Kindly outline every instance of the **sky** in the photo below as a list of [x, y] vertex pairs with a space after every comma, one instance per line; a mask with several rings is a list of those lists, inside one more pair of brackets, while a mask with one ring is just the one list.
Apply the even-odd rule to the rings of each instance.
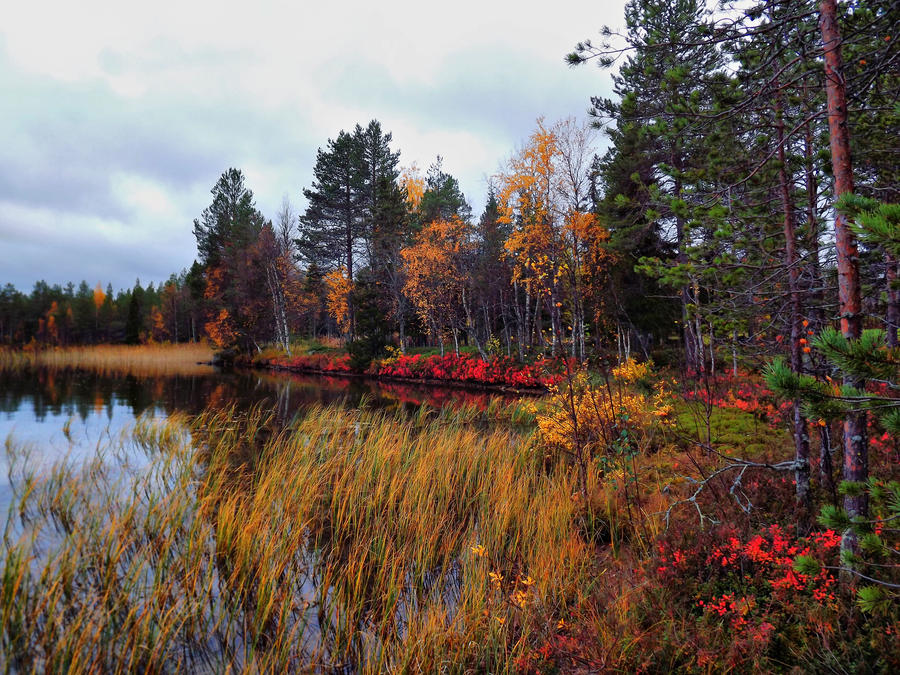
[[476, 215], [483, 210], [488, 178], [531, 133], [540, 115], [550, 122], [570, 116], [585, 120], [591, 95], [610, 95], [610, 74], [589, 64], [572, 70], [562, 60], [580, 39], [597, 38], [601, 25], [621, 26], [624, 0], [572, 0], [560, 6], [481, 2], [430, 3], [384, 0], [377, 2], [247, 2], [242, 5], [191, 0], [146, 2], [7, 2], [0, 30], [0, 282], [28, 292], [36, 281], [110, 283], [117, 289], [161, 281], [191, 265], [197, 253], [191, 224], [211, 201], [210, 190], [227, 167], [241, 168], [264, 216], [274, 219], [286, 194], [297, 213], [306, 209], [301, 190], [311, 184], [316, 151], [341, 131], [376, 118], [392, 136], [402, 167], [414, 162], [424, 171], [441, 154], [444, 170], [456, 176]]

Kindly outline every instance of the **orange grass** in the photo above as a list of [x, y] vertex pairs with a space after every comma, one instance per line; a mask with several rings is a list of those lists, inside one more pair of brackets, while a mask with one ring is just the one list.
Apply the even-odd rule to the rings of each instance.
[[30, 350], [0, 350], [0, 370], [18, 369], [31, 367], [66, 368], [90, 370], [102, 374], [127, 374], [139, 376], [207, 374], [212, 371], [212, 366], [206, 365], [213, 357], [213, 350], [204, 343], [187, 343], [183, 344], [113, 345], [101, 345]]
[[[14, 487], [0, 565], [0, 661], [13, 671], [134, 672], [192, 671], [235, 672], [595, 672], [701, 666], [697, 649], [720, 633], [698, 621], [697, 597], [682, 597], [680, 583], [662, 584], [653, 571], [666, 508], [695, 489], [679, 478], [690, 461], [713, 467], [715, 459], [687, 455], [685, 447], [669, 442], [669, 428], [629, 426], [637, 453], [593, 445], [583, 489], [566, 452], [541, 443], [542, 434], [515, 424], [555, 413], [551, 399], [527, 406], [491, 402], [487, 407], [421, 408], [416, 416], [368, 409], [312, 408], [283, 428], [268, 411], [212, 410], [196, 418], [140, 419], [134, 429], [82, 465], [62, 462], [42, 476], [27, 469], [27, 452], [6, 444]], [[698, 537], [691, 512], [676, 522], [683, 536]], [[726, 518], [727, 503], [704, 503]], [[485, 424], [488, 418], [502, 419], [507, 426]]]
[[[509, 430], [483, 430], [448, 411], [413, 418], [329, 408], [313, 410], [287, 430], [276, 427], [266, 413], [211, 412], [190, 423], [179, 416], [165, 423], [141, 419], [133, 432], [83, 466], [61, 464], [42, 477], [19, 466], [0, 582], [0, 658], [17, 670], [153, 672], [198, 669], [261, 672], [342, 667], [361, 673], [452, 670], [512, 672], [514, 661], [543, 640], [572, 605], [585, 597], [598, 574], [595, 545], [582, 536], [581, 512], [570, 472], [562, 465], [548, 468], [529, 437]], [[138, 451], [146, 466], [129, 472], [111, 458]]]

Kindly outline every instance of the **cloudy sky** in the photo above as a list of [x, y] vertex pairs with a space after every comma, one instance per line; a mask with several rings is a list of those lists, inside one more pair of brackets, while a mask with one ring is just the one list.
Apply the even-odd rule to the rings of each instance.
[[243, 6], [190, 0], [138, 2], [7, 2], [0, 30], [0, 280], [28, 292], [36, 280], [112, 283], [115, 288], [160, 281], [192, 264], [196, 251], [190, 224], [210, 202], [209, 190], [226, 167], [242, 168], [262, 213], [273, 218], [286, 194], [299, 212], [305, 207], [300, 190], [310, 185], [316, 150], [339, 131], [376, 118], [391, 132], [403, 166], [415, 161], [422, 170], [442, 154], [445, 170], [457, 176], [476, 214], [482, 211], [487, 178], [534, 127], [535, 118], [585, 117], [591, 94], [609, 94], [610, 75], [591, 66], [570, 70], [562, 59], [579, 39], [594, 37], [602, 24], [621, 25], [623, 0], [571, 0], [559, 6], [480, 2], [429, 3], [400, 1], [291, 3], [247, 2]]

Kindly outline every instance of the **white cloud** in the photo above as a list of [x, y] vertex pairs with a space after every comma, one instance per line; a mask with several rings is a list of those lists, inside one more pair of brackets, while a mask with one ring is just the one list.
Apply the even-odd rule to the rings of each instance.
[[[400, 0], [376, 3], [184, 2], [129, 3], [89, 0], [76, 3], [59, 1], [10, 3], [0, 27], [0, 133], [10, 135], [0, 143], [0, 266], [7, 280], [28, 288], [34, 279], [102, 278], [130, 287], [139, 268], [160, 278], [190, 263], [193, 253], [191, 222], [209, 202], [209, 189], [227, 166], [242, 167], [264, 213], [273, 217], [285, 192], [301, 210], [300, 190], [310, 184], [316, 149], [341, 130], [377, 117], [402, 153], [402, 162], [427, 167], [439, 153], [447, 170], [457, 176], [476, 213], [483, 207], [484, 180], [529, 132], [537, 116], [584, 115], [590, 95], [609, 91], [608, 77], [592, 68], [572, 71], [564, 65], [562, 55], [605, 23], [620, 24], [623, 0], [601, 3], [578, 0], [554, 11], [470, 0], [438, 5]], [[104, 256], [86, 255], [74, 263], [60, 262], [68, 250], [55, 241], [76, 245], [87, 240]], [[41, 255], [23, 254], [24, 247], [39, 245], [44, 237]]]
[[118, 174], [113, 177], [111, 187], [114, 194], [118, 195], [124, 204], [138, 214], [143, 213], [155, 218], [170, 218], [177, 217], [176, 209], [164, 186], [155, 181], [134, 174]]

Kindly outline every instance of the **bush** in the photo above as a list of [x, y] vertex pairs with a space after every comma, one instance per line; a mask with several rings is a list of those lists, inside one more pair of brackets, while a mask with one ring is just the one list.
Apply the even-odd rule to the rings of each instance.
[[386, 345], [383, 336], [377, 336], [369, 336], [352, 341], [347, 344], [347, 350], [350, 356], [349, 364], [352, 370], [357, 371], [367, 371], [373, 360], [385, 354], [384, 350]]
[[506, 386], [521, 388], [545, 388], [561, 381], [564, 361], [549, 359], [542, 359], [530, 364], [521, 364], [508, 357], [496, 357], [486, 361], [476, 355], [468, 353], [424, 356], [418, 354], [410, 356], [405, 355], [373, 363], [369, 370], [372, 375], [401, 378], [442, 380], [478, 384]]

